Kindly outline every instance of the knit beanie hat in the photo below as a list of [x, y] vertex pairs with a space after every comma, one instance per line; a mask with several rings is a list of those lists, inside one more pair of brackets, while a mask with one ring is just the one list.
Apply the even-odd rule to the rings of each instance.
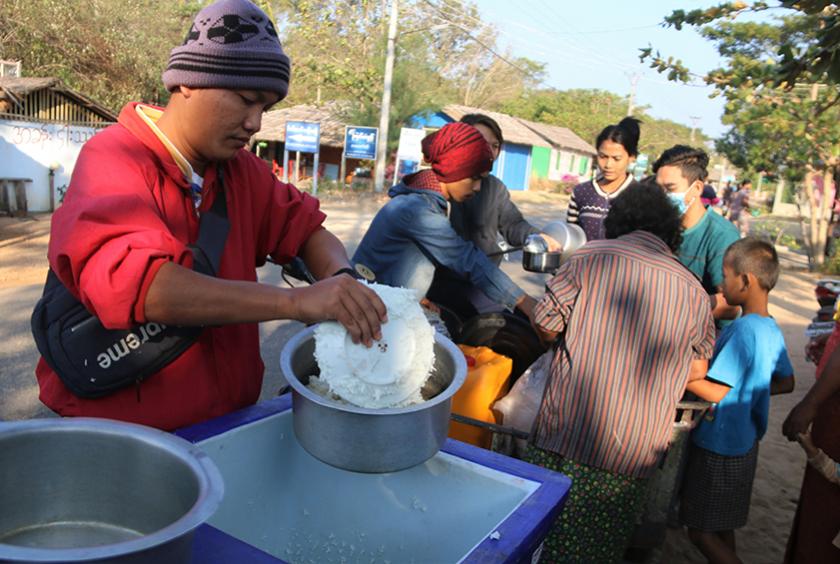
[[432, 170], [440, 182], [453, 182], [467, 178], [477, 177], [492, 169], [493, 157], [489, 144], [475, 127], [461, 122], [455, 122], [446, 125], [436, 132], [429, 135], [422, 140], [421, 146], [425, 160], [431, 165]]
[[264, 90], [278, 93], [282, 100], [287, 94], [290, 77], [290, 60], [281, 47], [277, 33], [271, 21], [264, 12], [249, 0], [220, 0], [203, 9], [196, 15], [184, 43], [171, 51], [168, 65], [162, 76], [164, 84], [170, 92], [181, 85], [196, 88], [210, 88]]

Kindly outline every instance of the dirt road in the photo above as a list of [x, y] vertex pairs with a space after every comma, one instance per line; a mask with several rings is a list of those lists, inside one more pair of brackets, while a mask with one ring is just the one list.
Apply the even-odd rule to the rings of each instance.
[[[803, 264], [800, 257], [791, 256], [771, 297], [771, 312], [783, 329], [797, 376], [797, 390], [791, 395], [774, 397], [771, 406], [769, 431], [760, 448], [758, 469], [749, 525], [738, 534], [739, 552], [745, 562], [781, 562], [804, 467], [804, 458], [798, 446], [787, 442], [780, 434], [780, 424], [790, 409], [804, 394], [813, 382], [814, 367], [806, 362], [803, 353], [805, 343], [804, 330], [816, 308], [813, 292], [814, 276], [800, 269]], [[39, 216], [33, 220], [0, 219], [0, 326], [0, 419], [20, 419], [52, 415], [39, 402], [33, 372], [37, 354], [29, 332], [29, 315], [40, 294], [47, 267], [48, 216]], [[352, 252], [379, 206], [379, 202], [361, 199], [350, 201], [325, 201], [323, 206], [328, 215], [327, 227], [338, 235]], [[266, 369], [263, 398], [272, 397], [283, 383], [279, 368], [279, 352], [283, 344], [301, 325], [293, 322], [272, 322], [261, 325], [262, 346]], [[526, 193], [513, 196], [526, 217], [538, 226], [565, 216], [565, 201], [546, 193]], [[704, 562], [698, 552], [689, 545], [683, 532], [674, 530], [669, 532], [669, 539], [661, 554], [660, 562]], [[523, 288], [535, 295], [541, 295], [545, 279], [544, 275], [526, 273], [520, 267], [518, 254], [502, 266]], [[264, 267], [259, 274], [262, 281], [282, 285], [277, 267]]]

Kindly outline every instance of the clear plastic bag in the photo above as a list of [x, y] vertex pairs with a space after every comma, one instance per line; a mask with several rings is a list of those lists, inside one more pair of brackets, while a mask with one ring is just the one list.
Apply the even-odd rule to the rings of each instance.
[[[540, 356], [516, 381], [508, 394], [494, 403], [494, 409], [502, 415], [502, 424], [530, 434], [539, 410], [550, 371], [553, 352], [549, 351]], [[516, 454], [522, 455], [527, 447], [527, 441], [523, 439], [516, 439]]]

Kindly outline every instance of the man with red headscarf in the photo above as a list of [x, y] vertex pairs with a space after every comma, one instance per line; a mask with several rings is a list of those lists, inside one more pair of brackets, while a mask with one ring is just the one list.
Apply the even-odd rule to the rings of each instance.
[[461, 238], [452, 227], [447, 217], [449, 201], [464, 202], [480, 190], [481, 178], [491, 171], [493, 159], [491, 149], [478, 130], [466, 123], [449, 123], [422, 141], [424, 159], [432, 167], [405, 177], [401, 183], [391, 188], [388, 194], [392, 199], [377, 213], [353, 257], [353, 262], [368, 268], [379, 283], [416, 289], [422, 297], [429, 290], [436, 266], [443, 266], [462, 276], [483, 291], [491, 299], [511, 309], [517, 307], [529, 316], [536, 302], [520, 288], [474, 244]]

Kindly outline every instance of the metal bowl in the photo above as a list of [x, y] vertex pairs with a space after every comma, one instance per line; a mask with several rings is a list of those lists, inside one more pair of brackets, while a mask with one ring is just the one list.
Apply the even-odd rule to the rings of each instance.
[[553, 272], [559, 268], [561, 263], [562, 253], [556, 252], [531, 252], [527, 250], [523, 250], [522, 265], [524, 269], [530, 272], [549, 273]]
[[224, 489], [221, 476], [213, 463], [199, 448], [176, 436], [143, 426], [104, 419], [73, 418], [33, 420], [0, 424], [0, 562], [188, 563], [191, 559], [194, 530], [212, 515], [220, 503]]
[[281, 352], [281, 370], [292, 388], [293, 424], [297, 440], [313, 456], [326, 463], [342, 469], [368, 473], [394, 472], [420, 464], [435, 455], [446, 440], [451, 410], [451, 398], [463, 384], [466, 376], [466, 364], [463, 354], [451, 341], [436, 332], [434, 345], [435, 359], [433, 371], [421, 394], [428, 400], [405, 408], [369, 409], [333, 402], [307, 388], [309, 377], [319, 373], [314, 354], [315, 345], [314, 334], [315, 327], [309, 327], [291, 338]]

